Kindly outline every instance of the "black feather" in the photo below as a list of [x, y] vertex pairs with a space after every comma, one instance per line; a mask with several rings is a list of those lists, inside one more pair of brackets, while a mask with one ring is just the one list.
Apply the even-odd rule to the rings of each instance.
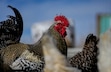
[[19, 11], [15, 8], [11, 6], [7, 6], [10, 8], [14, 11], [15, 15], [15, 16], [8, 15], [8, 19], [0, 22], [0, 49], [7, 46], [11, 44], [19, 43], [23, 30], [23, 22], [22, 17]]

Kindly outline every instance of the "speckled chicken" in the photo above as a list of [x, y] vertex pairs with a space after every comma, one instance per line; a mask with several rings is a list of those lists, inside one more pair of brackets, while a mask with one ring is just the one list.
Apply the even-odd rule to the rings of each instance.
[[89, 34], [86, 39], [82, 52], [77, 53], [76, 55], [69, 59], [69, 63], [74, 67], [79, 69], [83, 71], [81, 72], [98, 72], [97, 62], [98, 50], [97, 44], [98, 42], [98, 38], [92, 34]]
[[[39, 41], [34, 44], [28, 44], [20, 43], [18, 39], [17, 43], [11, 44], [4, 47], [6, 48], [2, 48], [0, 51], [0, 68], [6, 70], [4, 71], [15, 70], [22, 70], [29, 71], [33, 70], [34, 72], [34, 70], [38, 72], [42, 72], [44, 67], [45, 61], [44, 63], [44, 58], [42, 46], [45, 44], [43, 44], [44, 40], [44, 37], [48, 35], [50, 35], [54, 40], [54, 42], [57, 47], [63, 55], [67, 56], [67, 46], [64, 38], [67, 34], [66, 31], [66, 27], [70, 26], [69, 25], [69, 23], [66, 17], [64, 16], [56, 16], [54, 20], [54, 22], [51, 26], [43, 35]], [[21, 31], [23, 30], [21, 27], [20, 34], [19, 36], [14, 35], [14, 38], [20, 39], [22, 33]], [[12, 29], [9, 34], [10, 36], [10, 33], [14, 31], [14, 29]], [[7, 29], [9, 28], [7, 27], [9, 26], [5, 25], [7, 28], [3, 28], [5, 29]], [[14, 10], [16, 8], [10, 7]], [[9, 36], [9, 39], [7, 40], [12, 40]], [[16, 29], [15, 32], [18, 32], [19, 30], [17, 31]], [[16, 27], [16, 26], [17, 25], [13, 26]], [[5, 40], [5, 39], [6, 38], [2, 39]], [[16, 42], [16, 40], [13, 41]], [[9, 24], [11, 24], [10, 22]], [[5, 44], [4, 42], [3, 44]]]

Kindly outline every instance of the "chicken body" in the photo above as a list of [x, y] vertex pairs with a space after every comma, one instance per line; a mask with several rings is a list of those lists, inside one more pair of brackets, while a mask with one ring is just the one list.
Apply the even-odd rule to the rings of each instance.
[[97, 45], [98, 41], [97, 37], [92, 34], [89, 34], [86, 39], [83, 50], [81, 50], [83, 51], [76, 54], [76, 55], [69, 59], [69, 62], [72, 66], [82, 70], [82, 72], [98, 72], [97, 61], [98, 52], [98, 48]]
[[43, 72], [40, 70], [42, 70], [44, 65], [44, 61], [41, 61], [44, 59], [40, 59], [36, 54], [36, 56], [32, 53], [29, 52], [28, 49], [29, 48], [28, 45], [21, 43], [16, 44], [10, 45], [0, 51], [1, 57], [3, 63], [1, 64], [4, 70], [5, 69], [10, 70], [11, 67], [11, 70], [20, 70], [27, 71], [34, 70], [39, 72]]

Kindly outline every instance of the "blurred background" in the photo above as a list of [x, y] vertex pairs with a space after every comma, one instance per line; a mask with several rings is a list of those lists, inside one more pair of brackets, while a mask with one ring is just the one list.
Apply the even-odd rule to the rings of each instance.
[[54, 17], [58, 15], [65, 15], [69, 20], [71, 24], [71, 26], [69, 30], [71, 35], [72, 39], [71, 38], [72, 47], [76, 47], [78, 48], [83, 46], [86, 36], [90, 33], [92, 33], [98, 36], [99, 36], [99, 34], [103, 32], [108, 28], [111, 26], [111, 0], [0, 0], [0, 21], [5, 20], [7, 15], [14, 15], [13, 11], [11, 9], [7, 8], [7, 5], [10, 5], [18, 9], [20, 12], [23, 18], [24, 23], [24, 27], [23, 34], [21, 40], [21, 42], [25, 43], [29, 43], [30, 44], [34, 43], [39, 35], [46, 30], [53, 21]]

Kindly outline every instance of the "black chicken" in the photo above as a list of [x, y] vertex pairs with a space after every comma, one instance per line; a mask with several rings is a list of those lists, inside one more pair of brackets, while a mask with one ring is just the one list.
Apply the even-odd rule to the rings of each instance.
[[98, 50], [97, 44], [98, 42], [98, 38], [92, 34], [89, 34], [86, 39], [82, 52], [77, 53], [76, 55], [69, 59], [69, 62], [72, 66], [82, 70], [82, 72], [98, 72], [97, 62]]

